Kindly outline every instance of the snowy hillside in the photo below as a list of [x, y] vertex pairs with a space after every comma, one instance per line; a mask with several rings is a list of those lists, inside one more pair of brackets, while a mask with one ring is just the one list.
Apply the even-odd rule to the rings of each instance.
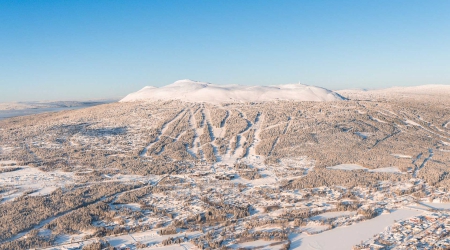
[[432, 96], [435, 98], [443, 97], [447, 98], [450, 94], [450, 85], [419, 85], [421, 86], [401, 87], [394, 87], [382, 89], [365, 90], [361, 89], [348, 89], [337, 91], [340, 94], [348, 98], [353, 99], [365, 98], [373, 100], [374, 98], [385, 97], [383, 98], [390, 97], [403, 98], [407, 97], [414, 98], [421, 98], [422, 95], [427, 97]]
[[384, 91], [391, 92], [405, 93], [430, 94], [439, 94], [437, 95], [444, 94], [450, 94], [450, 85], [419, 85], [421, 86], [401, 87], [394, 87], [386, 89], [385, 88]]
[[219, 85], [189, 80], [181, 80], [159, 88], [148, 86], [134, 93], [131, 93], [121, 100], [121, 102], [127, 102], [145, 100], [171, 100], [176, 99], [189, 102], [207, 102], [211, 103], [232, 102], [255, 102], [281, 100], [310, 101], [337, 101], [345, 99], [333, 91], [318, 87], [299, 84], [291, 84], [267, 86], [253, 86], [231, 85]]

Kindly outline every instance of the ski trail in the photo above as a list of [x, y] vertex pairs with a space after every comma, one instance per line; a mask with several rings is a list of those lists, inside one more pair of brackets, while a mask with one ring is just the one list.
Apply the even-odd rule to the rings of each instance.
[[417, 165], [414, 171], [413, 176], [415, 179], [417, 175], [417, 173], [418, 171], [423, 168], [426, 164], [433, 156], [433, 154], [434, 154], [432, 149], [431, 148], [427, 151], [429, 151], [429, 156], [426, 158], [424, 160], [420, 166], [418, 168]]
[[[189, 127], [194, 131], [194, 136], [192, 146], [192, 148], [189, 144], [186, 148], [187, 152], [193, 156], [194, 158], [198, 158], [198, 157], [195, 152], [197, 151], [198, 153], [198, 149], [197, 144], [199, 143], [199, 139], [198, 130], [196, 126], [197, 122], [194, 114], [197, 112], [192, 112], [192, 109], [189, 109], [190, 115], [189, 123]], [[195, 110], [198, 111], [199, 109]]]
[[248, 153], [247, 154], [254, 155], [257, 156], [255, 148], [257, 144], [261, 141], [260, 134], [262, 130], [261, 127], [264, 122], [265, 116], [264, 117], [263, 113], [259, 113], [256, 118], [255, 120], [254, 127], [255, 130], [253, 143], [252, 143], [248, 149]]
[[200, 113], [203, 119], [202, 118], [201, 122], [198, 127], [200, 127], [200, 128], [204, 126], [205, 119], [203, 118], [205, 117], [204, 112], [202, 106], [199, 106], [197, 110], [193, 113], [195, 119], [193, 120], [195, 120], [196, 128], [197, 128], [198, 121], [197, 120], [195, 117], [196, 114], [199, 113]]
[[247, 141], [245, 137], [243, 135], [239, 134], [234, 138], [237, 140], [229, 142], [231, 143], [235, 143], [236, 146], [235, 147], [234, 151], [232, 153], [233, 156], [240, 155], [242, 155], [243, 151], [242, 145]]
[[374, 145], [370, 148], [368, 149], [371, 149], [375, 147], [381, 142], [385, 141], [385, 140], [389, 139], [389, 138], [394, 136], [401, 132], [401, 130], [397, 130], [392, 133], [388, 135], [380, 140], [377, 140]]
[[[447, 140], [450, 140], [447, 136], [450, 136], [450, 134], [446, 131], [439, 128], [432, 123], [423, 119], [421, 116], [417, 116], [410, 114], [407, 113], [403, 111], [401, 113], [407, 118], [404, 122], [411, 125], [416, 126], [426, 131], [427, 132], [439, 137], [443, 138]], [[445, 123], [441, 126], [445, 128], [446, 124], [446, 123]]]
[[[212, 121], [209, 109], [206, 109], [206, 112], [204, 112], [205, 118], [204, 125], [207, 126], [208, 126], [208, 130], [210, 134], [211, 140], [211, 141], [215, 141], [214, 140], [216, 136], [215, 135], [214, 127], [210, 124], [212, 124]], [[220, 137], [220, 133], [219, 136], [217, 137]], [[218, 132], [217, 130], [216, 132]]]
[[254, 125], [241, 110], [237, 109], [236, 110], [240, 115], [241, 113], [241, 117], [246, 120], [247, 124], [247, 127], [241, 132], [236, 135], [236, 141], [230, 141], [230, 143], [236, 143], [236, 147], [234, 150], [234, 152], [230, 152], [231, 156], [236, 158], [243, 154], [243, 150], [242, 145], [247, 141], [246, 137], [242, 135], [252, 129]]
[[285, 135], [288, 130], [291, 124], [291, 117], [288, 117], [288, 121], [284, 129], [282, 134]]
[[[218, 153], [217, 146], [213, 143], [216, 137], [215, 136], [214, 128], [211, 124], [212, 121], [209, 109], [206, 109], [204, 122], [204, 126], [207, 126], [207, 129], [209, 133], [211, 139], [211, 143], [210, 143], [213, 149], [213, 152], [216, 159], [216, 163], [219, 162], [220, 162], [221, 158]], [[220, 133], [216, 131], [218, 134], [222, 133], [222, 130]]]
[[221, 128], [225, 126], [226, 122], [230, 115], [230, 111], [228, 110], [226, 110], [226, 114], [223, 120], [221, 121], [220, 126]]
[[273, 144], [272, 145], [272, 146], [267, 156], [271, 156], [273, 151], [279, 140], [280, 136], [285, 134], [287, 131], [291, 123], [291, 117], [288, 117], [288, 121], [281, 135], [277, 137]]
[[448, 128], [449, 123], [450, 125], [450, 120], [448, 121], [446, 121], [443, 125], [442, 123], [442, 127], [447, 128]]
[[415, 162], [420, 159], [423, 154], [422, 151], [421, 154], [420, 152], [412, 162], [412, 164], [416, 165], [415, 164]]
[[154, 141], [150, 143], [141, 151], [140, 156], [141, 157], [145, 157], [148, 150], [152, 146], [161, 139], [167, 129], [168, 125], [170, 124], [179, 118], [185, 111], [185, 109], [182, 109], [174, 118], [167, 122], [162, 125], [161, 130], [161, 131]]
[[[450, 140], [450, 138], [447, 137], [441, 134], [440, 135], [438, 131], [435, 131], [430, 127], [432, 126], [436, 127], [430, 123], [432, 125], [428, 125], [428, 127], [424, 127], [423, 125], [416, 122], [415, 122], [413, 118], [409, 118], [408, 116], [408, 119], [404, 121], [403, 122], [408, 125], [412, 125], [413, 126], [418, 127], [427, 132], [434, 135], [447, 140]], [[444, 131], [443, 133], [447, 134], [448, 136], [448, 133]]]
[[270, 150], [267, 156], [271, 156], [272, 153], [275, 147], [279, 140], [279, 137], [277, 137], [272, 145]]
[[277, 124], [271, 125], [265, 128], [261, 129], [263, 131], [270, 129], [275, 127], [280, 126], [283, 124], [285, 124], [285, 127], [289, 121], [286, 122], [282, 122]]

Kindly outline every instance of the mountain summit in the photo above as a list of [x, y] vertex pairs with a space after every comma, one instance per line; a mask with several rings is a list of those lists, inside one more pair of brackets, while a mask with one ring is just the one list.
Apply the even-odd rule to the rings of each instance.
[[148, 86], [136, 92], [130, 94], [121, 100], [121, 102], [167, 100], [180, 100], [190, 102], [207, 102], [212, 103], [235, 102], [258, 102], [280, 100], [309, 101], [338, 101], [346, 99], [334, 92], [324, 88], [299, 84], [292, 84], [265, 86], [224, 85], [219, 85], [203, 82], [188, 80], [180, 80], [171, 84], [161, 87]]

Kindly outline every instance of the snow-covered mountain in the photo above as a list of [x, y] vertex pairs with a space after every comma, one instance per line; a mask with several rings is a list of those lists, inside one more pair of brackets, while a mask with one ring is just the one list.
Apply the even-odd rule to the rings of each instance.
[[328, 89], [300, 84], [291, 84], [267, 86], [253, 86], [231, 85], [219, 85], [203, 82], [188, 80], [180, 80], [169, 85], [157, 88], [157, 87], [148, 86], [136, 92], [130, 94], [121, 100], [121, 102], [165, 100], [171, 100], [175, 99], [190, 102], [207, 102], [212, 103], [235, 102], [256, 102], [280, 100], [311, 101], [338, 101], [346, 99], [338, 94]]

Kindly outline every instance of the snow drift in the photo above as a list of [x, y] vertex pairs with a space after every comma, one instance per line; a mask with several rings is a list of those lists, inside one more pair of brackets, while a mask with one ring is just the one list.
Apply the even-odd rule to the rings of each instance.
[[280, 100], [309, 101], [338, 101], [346, 99], [331, 90], [318, 87], [299, 84], [291, 84], [267, 86], [253, 86], [231, 85], [219, 85], [208, 83], [189, 80], [181, 80], [169, 85], [157, 88], [157, 87], [148, 86], [134, 93], [128, 95], [119, 102], [170, 100], [175, 99], [190, 102], [207, 102], [212, 103], [235, 102], [258, 102]]

